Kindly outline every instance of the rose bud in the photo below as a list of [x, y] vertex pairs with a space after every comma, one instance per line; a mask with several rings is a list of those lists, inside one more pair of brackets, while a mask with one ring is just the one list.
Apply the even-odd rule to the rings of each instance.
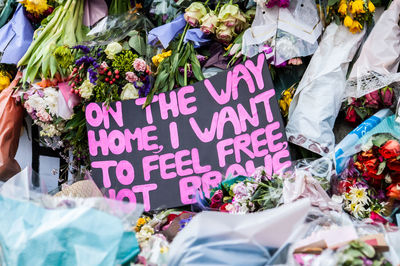
[[393, 103], [394, 93], [393, 94], [393, 89], [389, 87], [386, 87], [382, 89], [381, 88], [380, 93], [383, 103], [386, 107], [390, 107]]
[[217, 22], [218, 24], [218, 18], [213, 11], [210, 12], [200, 19], [201, 26], [200, 28], [203, 33], [208, 34], [215, 33]]
[[207, 14], [207, 11], [203, 4], [199, 2], [193, 2], [185, 11], [184, 18], [192, 27], [196, 27], [200, 19]]
[[345, 119], [350, 122], [353, 123], [355, 123], [357, 118], [357, 115], [355, 110], [353, 106], [351, 106], [347, 109], [346, 114], [346, 115]]

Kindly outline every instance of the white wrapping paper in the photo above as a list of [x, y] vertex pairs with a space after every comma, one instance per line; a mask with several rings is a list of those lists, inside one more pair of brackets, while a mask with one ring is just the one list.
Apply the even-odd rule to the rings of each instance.
[[399, 24], [400, 4], [400, 0], [394, 0], [388, 9], [383, 13], [371, 32], [363, 46], [359, 57], [353, 67], [348, 80], [346, 90], [345, 97], [354, 97], [358, 98], [373, 91], [384, 87], [392, 83], [400, 80], [400, 73], [396, 73], [399, 65], [400, 57], [400, 29]]
[[356, 34], [351, 34], [347, 28], [331, 23], [327, 28], [324, 34], [323, 38], [308, 67], [297, 89], [290, 106], [289, 111], [289, 120], [286, 131], [289, 141], [319, 154], [324, 155], [328, 154], [334, 150], [335, 138], [334, 134], [332, 130], [338, 113], [339, 112], [346, 85], [346, 76], [349, 64], [352, 60], [366, 31]]
[[318, 47], [317, 40], [322, 31], [322, 27], [314, 1], [306, 0], [292, 0], [290, 4], [289, 8], [278, 8], [280, 7], [267, 8], [264, 2], [258, 4], [255, 17], [251, 27], [243, 34], [242, 49], [243, 54], [251, 57], [263, 51], [264, 45], [268, 41], [272, 42], [271, 45], [274, 50], [275, 58], [274, 64], [278, 65], [291, 58], [312, 55]]

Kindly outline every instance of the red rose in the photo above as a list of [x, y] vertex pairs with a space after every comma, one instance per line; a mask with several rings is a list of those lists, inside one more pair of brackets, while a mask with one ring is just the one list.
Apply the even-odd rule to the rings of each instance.
[[223, 198], [223, 194], [222, 190], [217, 190], [211, 198], [211, 202], [214, 203], [219, 203], [221, 202]]
[[389, 140], [379, 149], [379, 153], [386, 159], [394, 158], [400, 155], [400, 143], [396, 140]]
[[219, 202], [212, 202], [210, 206], [210, 208], [215, 209], [219, 209], [220, 208], [222, 204]]
[[347, 109], [346, 114], [346, 115], [345, 119], [350, 122], [353, 123], [355, 123], [357, 118], [357, 115], [355, 110], [353, 106], [351, 106]]
[[400, 160], [398, 160], [395, 158], [388, 160], [387, 163], [387, 167], [391, 170], [393, 171], [400, 172]]
[[341, 180], [339, 183], [338, 187], [338, 191], [340, 194], [347, 193], [350, 191], [350, 187], [352, 186], [352, 183], [346, 180]]
[[226, 206], [230, 203], [226, 203], [222, 205], [219, 210], [221, 211], [219, 212], [228, 212], [230, 211], [226, 210]]
[[374, 173], [376, 174], [378, 166], [379, 166], [378, 160], [376, 159], [371, 159], [369, 160], [364, 162], [364, 166], [365, 166], [367, 171], [370, 172]]
[[387, 196], [391, 198], [393, 198], [399, 200], [400, 200], [400, 183], [395, 183], [397, 184], [391, 184], [387, 189]]

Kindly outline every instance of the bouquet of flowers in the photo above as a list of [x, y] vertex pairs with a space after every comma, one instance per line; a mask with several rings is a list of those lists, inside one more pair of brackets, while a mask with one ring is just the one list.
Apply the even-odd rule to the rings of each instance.
[[353, 156], [349, 163], [348, 167], [342, 174], [342, 179], [339, 183], [337, 192], [341, 193], [343, 208], [356, 218], [362, 219], [378, 215], [390, 216], [393, 208], [399, 203], [400, 197], [400, 141], [389, 134], [379, 134], [374, 136], [362, 147], [362, 151]]
[[372, 92], [367, 94], [363, 97], [357, 98], [352, 97], [348, 99], [348, 104], [346, 108], [346, 115], [345, 119], [350, 122], [354, 123], [357, 122], [362, 121], [374, 114], [377, 111], [384, 108], [388, 108], [392, 106], [395, 98], [393, 88], [387, 86], [387, 87]]
[[265, 210], [278, 206], [282, 195], [283, 183], [283, 177], [278, 175], [271, 176], [273, 177], [267, 175], [264, 168], [260, 166], [251, 177], [238, 176], [232, 179], [228, 179], [223, 182], [217, 187], [212, 190], [210, 194], [210, 198], [208, 201], [209, 208], [225, 212], [242, 214], [247, 213]]
[[61, 136], [64, 129], [64, 123], [55, 123], [55, 120], [62, 120], [58, 115], [58, 98], [59, 92], [57, 88], [52, 87], [42, 88], [37, 85], [35, 85], [21, 95], [21, 100], [27, 112], [33, 120], [34, 124], [36, 124], [41, 128], [40, 132], [40, 136], [52, 138], [56, 136]]
[[338, 25], [341, 23], [348, 28], [350, 32], [354, 34], [359, 32], [363, 29], [365, 24], [370, 24], [373, 20], [373, 15], [375, 11], [375, 7], [373, 3], [369, 0], [334, 0], [328, 2], [328, 13], [327, 18], [328, 22], [335, 21]]

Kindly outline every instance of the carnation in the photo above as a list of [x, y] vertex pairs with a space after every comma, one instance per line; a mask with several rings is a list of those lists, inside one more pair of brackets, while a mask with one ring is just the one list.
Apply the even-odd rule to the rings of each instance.
[[133, 65], [134, 69], [139, 72], [145, 72], [147, 66], [146, 62], [142, 59], [140, 58], [138, 58], [134, 60]]

